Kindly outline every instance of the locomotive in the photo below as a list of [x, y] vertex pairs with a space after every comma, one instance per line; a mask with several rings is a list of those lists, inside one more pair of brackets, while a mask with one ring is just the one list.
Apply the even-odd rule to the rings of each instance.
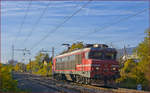
[[103, 84], [106, 85], [110, 83], [108, 82], [114, 80], [119, 77], [119, 64], [116, 60], [117, 52], [115, 48], [109, 48], [107, 45], [103, 44], [87, 44], [84, 48], [75, 50], [73, 51], [58, 55], [59, 56], [54, 57], [53, 62], [53, 75], [55, 79], [62, 80], [67, 80], [75, 82], [87, 84], [91, 84], [93, 82], [103, 81]]

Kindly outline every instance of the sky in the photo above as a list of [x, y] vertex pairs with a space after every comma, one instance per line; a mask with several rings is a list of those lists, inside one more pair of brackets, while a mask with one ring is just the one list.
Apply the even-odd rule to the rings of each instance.
[[[55, 49], [55, 55], [57, 55], [67, 47], [62, 46], [63, 43], [67, 43], [71, 44], [79, 41], [83, 41], [85, 43], [104, 43], [109, 45], [112, 43], [113, 47], [117, 48], [121, 48], [125, 45], [129, 47], [136, 47], [139, 43], [143, 41], [143, 40], [146, 35], [144, 32], [149, 26], [149, 3], [146, 1], [116, 1], [89, 1], [91, 2], [85, 1], [27, 1], [2, 1], [1, 12], [1, 30], [2, 52], [1, 50], [2, 56], [1, 60], [5, 63], [11, 59], [12, 51], [12, 45], [14, 45], [15, 49], [25, 49], [23, 48], [30, 49], [31, 55], [27, 54], [28, 55], [23, 56], [23, 52], [19, 51], [15, 51], [14, 58], [19, 61], [23, 61], [23, 57], [26, 59], [25, 64], [29, 58], [34, 59], [34, 56], [43, 48], [46, 50], [52, 51], [51, 50], [53, 46]], [[51, 57], [51, 52], [49, 52], [49, 53]]]

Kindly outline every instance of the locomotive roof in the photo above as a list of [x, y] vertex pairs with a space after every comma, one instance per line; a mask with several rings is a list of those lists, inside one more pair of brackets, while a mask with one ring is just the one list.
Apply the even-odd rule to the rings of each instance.
[[92, 47], [90, 48], [84, 48], [76, 50], [62, 54], [55, 57], [56, 58], [57, 58], [69, 55], [82, 52], [89, 51], [89, 50], [98, 51], [102, 50], [112, 52], [117, 52], [115, 48], [96, 48]]
[[69, 52], [59, 55], [54, 58], [56, 58], [69, 55], [81, 52], [90, 50], [90, 48], [84, 48], [80, 49]]

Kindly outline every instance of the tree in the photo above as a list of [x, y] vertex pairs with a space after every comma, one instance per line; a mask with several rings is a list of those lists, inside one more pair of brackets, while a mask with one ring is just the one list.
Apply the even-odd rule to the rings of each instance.
[[146, 32], [147, 36], [145, 37], [143, 42], [140, 43], [136, 49], [136, 52], [140, 59], [140, 61], [137, 68], [139, 69], [140, 73], [142, 73], [142, 74], [145, 78], [147, 81], [144, 81], [149, 84], [150, 87], [150, 30], [149, 28]]
[[136, 67], [138, 63], [137, 63], [132, 59], [130, 59], [126, 61], [123, 68], [121, 68], [120, 73], [121, 76], [118, 80], [117, 78], [117, 82], [120, 82], [120, 86], [123, 87], [131, 88], [135, 88], [137, 84], [136, 83], [136, 75], [132, 74]]
[[51, 61], [49, 55], [47, 54], [42, 53], [38, 53], [36, 57], [35, 56], [35, 60], [33, 60], [26, 65], [26, 68], [28, 72], [31, 72], [35, 74], [46, 75], [51, 75], [52, 73], [52, 65], [50, 61]]
[[42, 61], [44, 60], [45, 54], [43, 53], [38, 53], [36, 57], [35, 55], [35, 60], [29, 64], [33, 67], [31, 68], [33, 73], [34, 71], [35, 73], [38, 72], [38, 71], [41, 67]]
[[23, 63], [18, 63], [14, 66], [14, 70], [18, 72], [25, 72], [26, 70], [26, 65]]
[[35, 66], [35, 62], [34, 61], [30, 61], [26, 66], [26, 71], [29, 72], [36, 71], [34, 70], [33, 70]]
[[129, 88], [129, 86], [129, 85], [133, 85], [134, 86], [130, 86], [130, 87], [134, 88], [133, 87], [135, 88], [137, 84], [142, 84], [142, 85], [145, 89], [149, 89], [148, 88], [147, 86], [149, 85], [150, 87], [150, 32], [148, 29], [146, 32], [147, 36], [143, 39], [145, 40], [139, 44], [135, 50], [135, 54], [136, 52], [139, 58], [139, 62], [133, 62], [135, 61], [131, 59], [126, 61], [123, 68], [121, 70], [120, 75], [121, 73], [121, 78], [117, 80], [120, 82], [128, 83], [127, 84]]
[[18, 90], [17, 85], [17, 81], [12, 79], [11, 72], [13, 67], [11, 65], [7, 65], [3, 66], [4, 65], [0, 64], [1, 65], [0, 70], [1, 71], [0, 74], [0, 81], [1, 83], [0, 88], [0, 92], [17, 92]]

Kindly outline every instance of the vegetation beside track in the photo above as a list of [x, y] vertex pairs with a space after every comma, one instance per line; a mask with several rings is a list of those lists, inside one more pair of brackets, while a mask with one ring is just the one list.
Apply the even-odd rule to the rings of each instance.
[[139, 59], [138, 60], [138, 61], [134, 59], [128, 59], [125, 63], [123, 67], [120, 72], [121, 78], [118, 79], [117, 82], [120, 82], [120, 87], [131, 88], [136, 89], [137, 85], [140, 84], [142, 85], [142, 89], [145, 90], [150, 90], [150, 38], [149, 40], [150, 35], [150, 31], [146, 31], [147, 36], [143, 39], [145, 40], [139, 44], [135, 50], [135, 52], [137, 55]]
[[40, 75], [45, 76], [52, 76], [52, 61], [48, 54], [40, 53], [39, 52], [35, 58], [36, 59], [31, 61], [27, 64], [24, 64], [20, 62], [21, 63], [17, 63], [14, 67], [14, 71], [19, 72], [30, 72], [31, 73]]
[[12, 75], [12, 73], [11, 73], [13, 69], [13, 66], [11, 65], [4, 65], [0, 63], [0, 92], [18, 92], [22, 93], [26, 92], [27, 93], [27, 91], [26, 90], [22, 90], [17, 87], [18, 84], [16, 80], [13, 80]]

